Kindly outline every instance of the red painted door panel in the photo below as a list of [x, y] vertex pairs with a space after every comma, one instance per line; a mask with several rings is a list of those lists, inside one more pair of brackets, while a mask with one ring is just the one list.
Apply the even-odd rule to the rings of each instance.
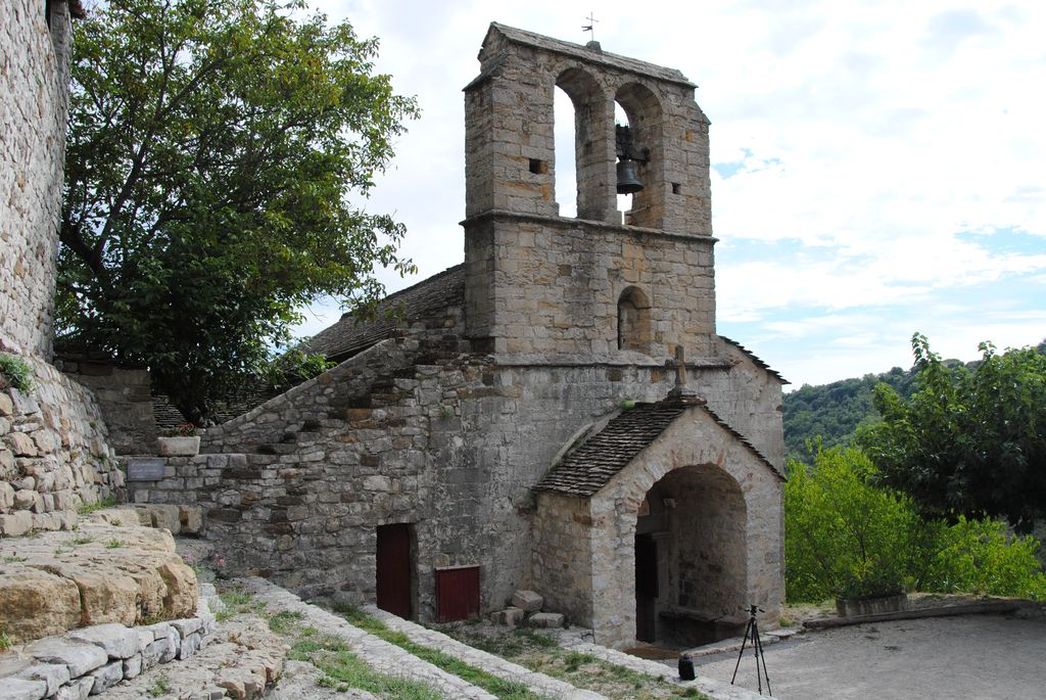
[[442, 568], [436, 570], [437, 619], [441, 623], [468, 619], [476, 617], [480, 614], [480, 588], [479, 565]]
[[412, 615], [411, 575], [412, 571], [410, 549], [410, 524], [394, 524], [377, 527], [377, 555], [376, 571], [377, 607], [409, 620]]

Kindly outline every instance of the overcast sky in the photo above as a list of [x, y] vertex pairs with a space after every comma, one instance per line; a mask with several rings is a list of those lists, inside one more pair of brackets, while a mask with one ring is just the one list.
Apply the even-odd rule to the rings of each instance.
[[[711, 120], [711, 160], [719, 332], [751, 348], [798, 387], [911, 365], [909, 337], [920, 330], [945, 357], [975, 358], [979, 341], [992, 339], [1000, 348], [1034, 344], [1046, 337], [1046, 2], [827, 1], [587, 2], [532, 0], [516, 2], [373, 0], [310, 0], [333, 19], [349, 18], [360, 35], [381, 38], [380, 71], [390, 73], [399, 93], [417, 95], [423, 114], [398, 143], [396, 158], [365, 206], [371, 211], [392, 213], [409, 228], [403, 252], [419, 265], [419, 275], [409, 280], [382, 274], [389, 292], [413, 283], [463, 260], [464, 166], [463, 86], [479, 72], [476, 55], [491, 20], [582, 44], [584, 18], [594, 9], [602, 49], [678, 69], [699, 86], [695, 98]], [[318, 305], [301, 331], [311, 335], [338, 318], [337, 304]]]

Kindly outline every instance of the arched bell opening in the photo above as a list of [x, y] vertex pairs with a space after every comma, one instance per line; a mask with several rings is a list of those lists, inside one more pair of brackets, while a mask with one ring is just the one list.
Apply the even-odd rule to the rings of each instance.
[[[609, 100], [604, 89], [588, 72], [577, 66], [562, 70], [556, 81], [556, 100], [554, 107], [556, 150], [556, 196], [565, 215], [574, 215], [581, 220], [613, 221], [613, 200], [610, 185], [613, 181], [613, 134], [608, 134], [604, 126], [610, 122]], [[573, 121], [573, 148], [567, 143], [571, 136], [571, 129], [567, 123], [572, 117]], [[576, 199], [570, 189], [572, 181], [576, 189]], [[575, 199], [576, 207], [566, 204], [571, 199]]]
[[617, 191], [618, 209], [623, 212], [625, 224], [653, 228], [660, 228], [664, 219], [664, 186], [663, 111], [658, 97], [646, 86], [636, 83], [629, 83], [620, 87], [615, 95], [615, 130]]
[[695, 465], [671, 471], [649, 489], [636, 518], [635, 546], [636, 640], [678, 646], [696, 646], [739, 634], [743, 631], [747, 567], [746, 525], [747, 507], [739, 485], [730, 475], [715, 465]]

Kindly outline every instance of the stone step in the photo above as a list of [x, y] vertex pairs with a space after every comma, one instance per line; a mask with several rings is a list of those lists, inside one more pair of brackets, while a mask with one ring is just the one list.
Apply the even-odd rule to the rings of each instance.
[[578, 688], [566, 682], [529, 669], [487, 652], [471, 647], [440, 632], [422, 626], [372, 606], [365, 606], [364, 611], [382, 622], [390, 629], [403, 633], [414, 643], [439, 650], [501, 679], [523, 683], [536, 694], [563, 700], [606, 700], [604, 696], [592, 691]]
[[447, 698], [477, 700], [495, 700], [495, 696], [464, 680], [414, 656], [401, 648], [355, 627], [339, 616], [303, 601], [296, 595], [261, 578], [254, 577], [241, 579], [248, 591], [254, 595], [256, 600], [265, 604], [270, 611], [300, 612], [306, 624], [343, 639], [355, 655], [377, 671], [384, 674], [423, 682], [432, 686]]

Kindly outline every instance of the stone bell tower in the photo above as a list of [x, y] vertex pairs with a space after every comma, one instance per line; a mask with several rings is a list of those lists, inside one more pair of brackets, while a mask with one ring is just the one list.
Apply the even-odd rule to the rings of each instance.
[[[466, 87], [466, 217], [465, 221], [466, 329], [475, 346], [504, 358], [585, 363], [668, 359], [683, 345], [688, 357], [709, 356], [714, 346], [715, 310], [707, 119], [694, 100], [694, 86], [678, 71], [603, 52], [595, 42], [584, 47], [493, 23], [480, 51], [481, 74]], [[576, 123], [577, 218], [561, 218], [555, 196], [556, 169], [553, 124], [553, 93], [558, 85], [573, 101]], [[617, 163], [623, 151], [614, 121], [615, 101], [627, 113], [635, 171], [643, 184], [623, 222], [617, 207]]]

